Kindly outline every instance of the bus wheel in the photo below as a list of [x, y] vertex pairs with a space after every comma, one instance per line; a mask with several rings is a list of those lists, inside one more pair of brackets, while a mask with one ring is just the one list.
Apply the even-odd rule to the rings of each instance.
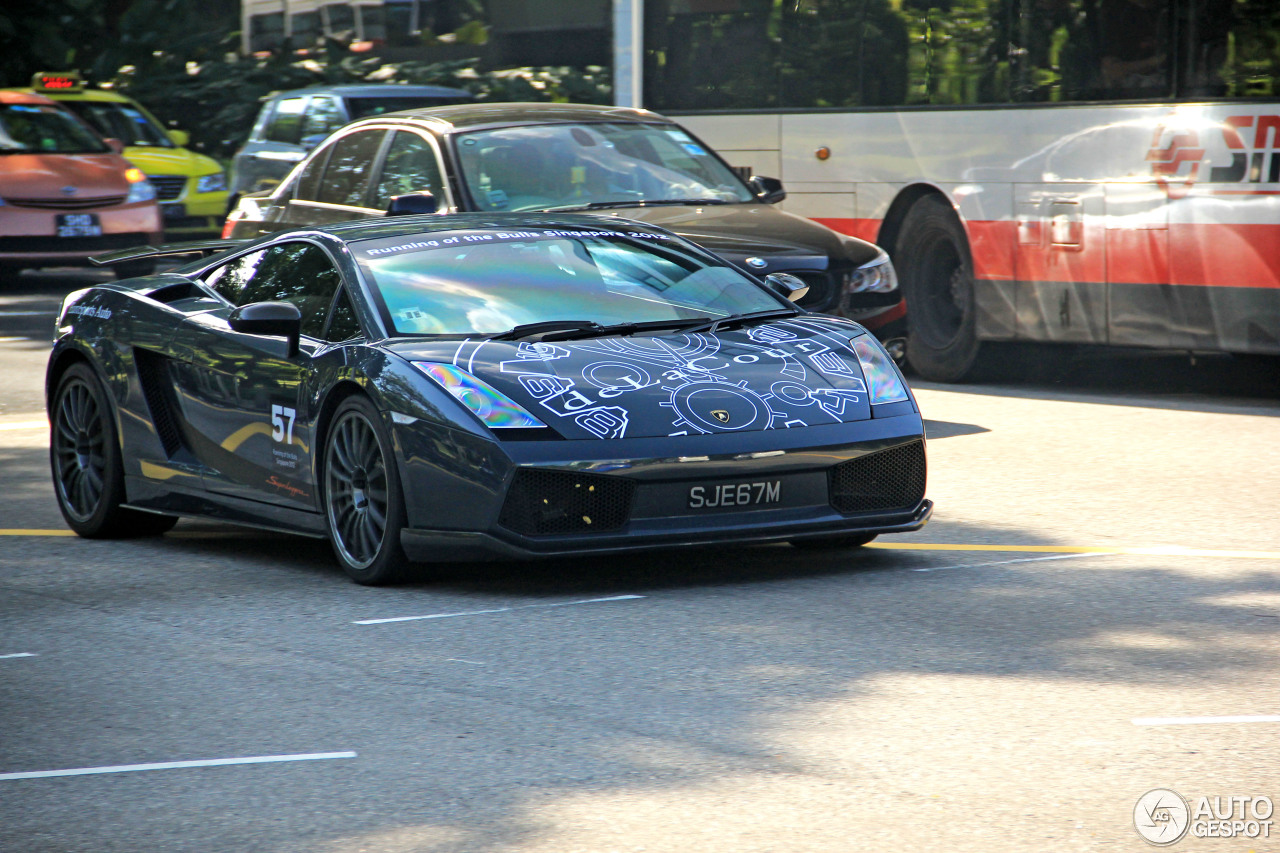
[[977, 336], [972, 263], [965, 234], [951, 207], [941, 197], [929, 196], [918, 201], [906, 215], [897, 247], [897, 267], [907, 305], [908, 339], [906, 356], [909, 363], [923, 379], [943, 382], [956, 382], [966, 377], [974, 365], [979, 349]]

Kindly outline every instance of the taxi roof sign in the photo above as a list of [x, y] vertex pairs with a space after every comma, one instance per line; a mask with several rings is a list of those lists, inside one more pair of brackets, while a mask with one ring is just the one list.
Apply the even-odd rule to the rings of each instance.
[[78, 72], [72, 71], [70, 72], [38, 72], [33, 75], [31, 85], [38, 92], [79, 92], [83, 87], [83, 80]]

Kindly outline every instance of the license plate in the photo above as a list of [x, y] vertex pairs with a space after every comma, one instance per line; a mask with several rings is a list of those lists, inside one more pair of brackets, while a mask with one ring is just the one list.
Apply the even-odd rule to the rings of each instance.
[[781, 503], [782, 499], [781, 480], [777, 480], [693, 486], [688, 489], [688, 505], [690, 509], [707, 509], [755, 506]]
[[180, 203], [161, 204], [162, 217], [166, 220], [182, 218], [186, 216], [185, 204]]
[[102, 236], [102, 228], [96, 214], [64, 214], [56, 216], [56, 236], [61, 238], [88, 237], [95, 237]]

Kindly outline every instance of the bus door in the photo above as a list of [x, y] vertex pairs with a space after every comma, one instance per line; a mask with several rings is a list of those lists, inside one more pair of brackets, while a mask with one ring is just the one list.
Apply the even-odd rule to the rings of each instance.
[[1102, 185], [1084, 182], [1014, 184], [1014, 199], [1017, 222], [1017, 244], [1015, 254], [1017, 338], [1061, 342], [1106, 343], [1107, 336], [1106, 242], [1104, 232], [1104, 199]]

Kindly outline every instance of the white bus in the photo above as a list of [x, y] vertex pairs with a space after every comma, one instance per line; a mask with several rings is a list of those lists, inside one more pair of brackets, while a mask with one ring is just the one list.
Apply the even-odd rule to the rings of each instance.
[[950, 382], [968, 375], [983, 341], [1014, 339], [1280, 355], [1280, 2], [1266, 0], [647, 0], [644, 11], [644, 107], [674, 115], [735, 164], [784, 180], [788, 210], [884, 246], [895, 260], [906, 304], [861, 319], [888, 338], [905, 313], [908, 360], [926, 378]]

